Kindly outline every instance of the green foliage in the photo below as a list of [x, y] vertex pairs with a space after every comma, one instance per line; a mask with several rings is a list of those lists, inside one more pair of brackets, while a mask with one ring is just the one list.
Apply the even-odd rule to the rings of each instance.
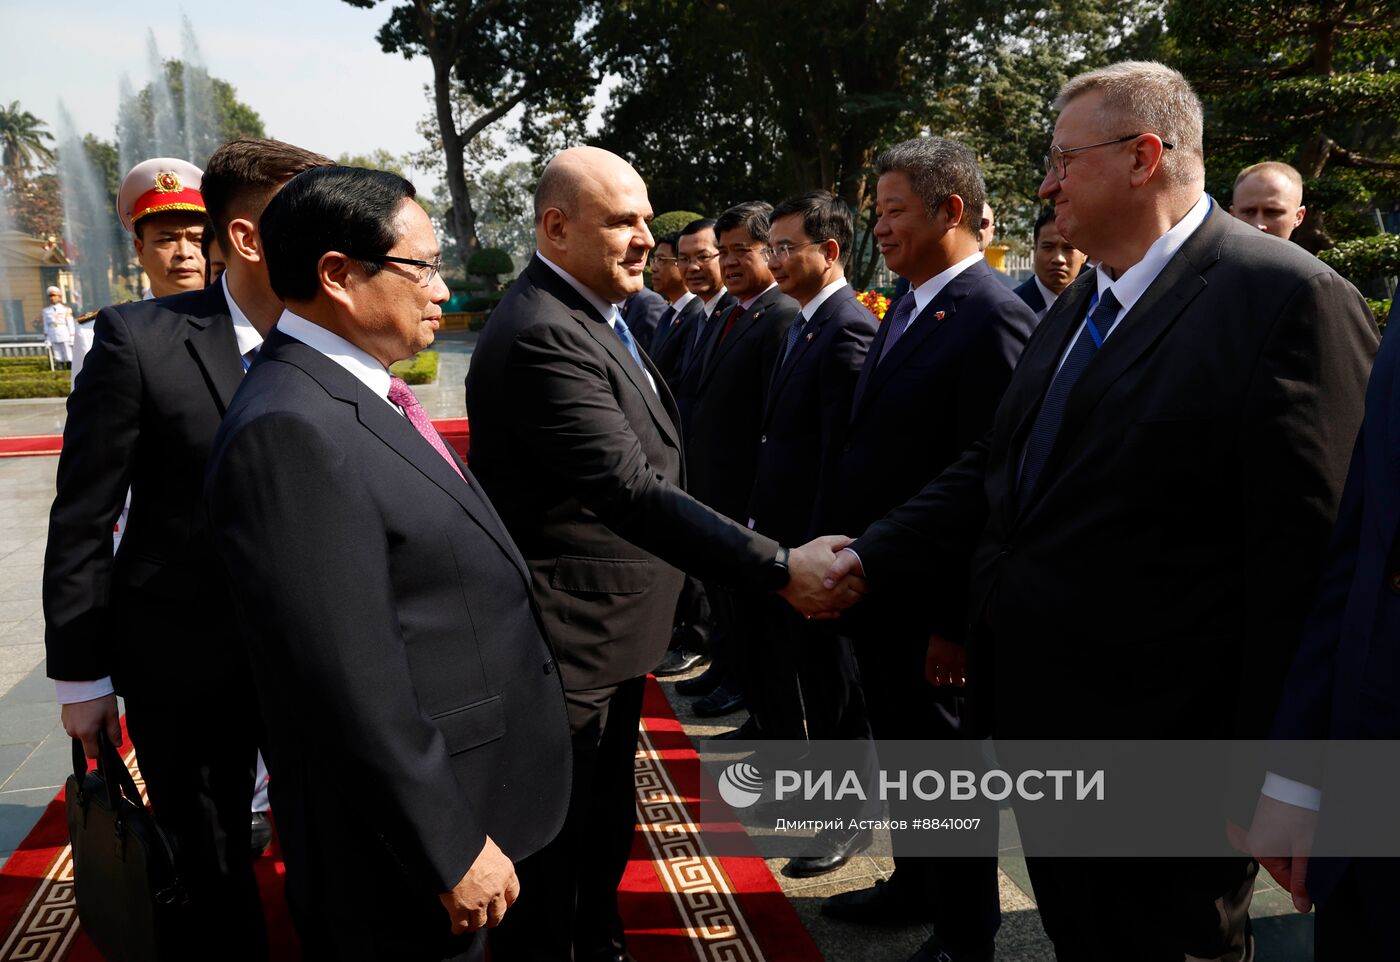
[[654, 237], [660, 237], [680, 230], [687, 226], [695, 220], [702, 219], [703, 215], [689, 211], [668, 211], [654, 217], [649, 227]]
[[1342, 242], [1330, 249], [1320, 252], [1318, 256], [1338, 272], [1357, 284], [1380, 278], [1400, 276], [1400, 234], [1379, 234]]
[[1368, 299], [1367, 303], [1371, 309], [1375, 317], [1378, 328], [1384, 332], [1388, 318], [1392, 308], [1393, 300], [1391, 299], [1376, 300]]
[[0, 357], [0, 377], [6, 377], [26, 373], [50, 373], [49, 363], [46, 357], [28, 356]]
[[[163, 64], [174, 110], [173, 116], [164, 122], [158, 115], [158, 95], [151, 84], [123, 99], [118, 108], [118, 139], [123, 159], [131, 164], [152, 156], [170, 155], [181, 156], [202, 167], [213, 150], [228, 140], [243, 137], [264, 139], [267, 135], [260, 114], [238, 99], [235, 88], [224, 80], [213, 77], [201, 68], [190, 68], [180, 59], [168, 59]], [[186, 118], [186, 107], [193, 111], [195, 116]], [[167, 123], [170, 129], [160, 129]]]
[[435, 382], [438, 376], [440, 359], [438, 351], [423, 351], [413, 357], [400, 361], [391, 366], [391, 372], [400, 377], [409, 385], [429, 384]]
[[20, 186], [31, 173], [54, 163], [56, 156], [53, 149], [46, 142], [52, 142], [54, 137], [46, 128], [47, 124], [29, 111], [22, 110], [18, 101], [13, 101], [7, 106], [0, 106], [0, 164], [11, 189]]
[[65, 397], [70, 393], [71, 373], [65, 370], [49, 373], [45, 360], [43, 372], [33, 374], [25, 373], [12, 375], [7, 371], [0, 373], [0, 399], [58, 397]]
[[483, 247], [475, 252], [469, 259], [466, 266], [469, 273], [493, 279], [500, 275], [513, 273], [514, 267], [510, 257], [506, 251], [499, 248], [489, 247]]
[[492, 291], [466, 299], [461, 306], [461, 311], [465, 313], [488, 312], [492, 310], [504, 296], [504, 292], [498, 291]]
[[378, 148], [368, 154], [353, 155], [346, 153], [341, 154], [336, 160], [337, 165], [387, 171], [406, 178], [405, 172], [409, 165], [409, 158], [398, 156], [383, 148]]

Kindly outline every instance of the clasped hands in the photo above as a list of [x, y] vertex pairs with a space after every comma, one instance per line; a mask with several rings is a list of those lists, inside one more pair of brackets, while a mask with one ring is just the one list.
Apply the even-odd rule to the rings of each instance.
[[778, 593], [795, 609], [809, 619], [829, 619], [858, 602], [867, 590], [859, 559], [853, 553], [841, 550], [855, 540], [844, 536], [824, 536], [791, 550], [788, 559], [789, 581]]

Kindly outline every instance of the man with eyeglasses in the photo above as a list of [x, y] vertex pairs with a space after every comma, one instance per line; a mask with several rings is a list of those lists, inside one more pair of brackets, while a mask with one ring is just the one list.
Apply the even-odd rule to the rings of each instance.
[[[865, 359], [832, 461], [821, 477], [814, 529], [861, 531], [934, 479], [990, 428], [1001, 396], [1036, 321], [1030, 309], [996, 279], [978, 244], [986, 188], [974, 153], [955, 141], [930, 137], [900, 143], [877, 158], [876, 238], [888, 267], [911, 282], [911, 291], [888, 311]], [[960, 737], [963, 721], [962, 616], [947, 612], [967, 604], [967, 574], [954, 569], [909, 591], [885, 592], [866, 609], [837, 624], [855, 652], [873, 734], [877, 740], [944, 740]], [[894, 837], [895, 870], [889, 881], [830, 897], [821, 911], [839, 920], [867, 924], [933, 923], [934, 937], [916, 958], [990, 959], [999, 913], [994, 847], [986, 858], [912, 858], [904, 841]]]
[[[971, 605], [945, 606], [945, 617], [972, 623], [969, 672], [977, 734], [1003, 739], [1252, 739], [1266, 736], [1318, 579], [1363, 405], [1364, 386], [1377, 342], [1374, 320], [1356, 289], [1320, 261], [1233, 218], [1205, 193], [1201, 103], [1182, 74], [1155, 62], [1123, 62], [1072, 78], [1054, 102], [1059, 115], [1039, 195], [1053, 204], [1060, 234], [1100, 264], [1068, 287], [1042, 321], [1006, 391], [991, 432], [922, 492], [866, 531], [830, 574], [864, 571], [873, 591], [896, 592], [972, 566]], [[1037, 858], [1037, 843], [1065, 841], [1050, 813], [1019, 805], [1016, 814], [1043, 923], [1060, 959], [1246, 959], [1254, 956], [1247, 915], [1258, 865], [1248, 858]], [[1259, 782], [1168, 786], [1163, 791], [1211, 792], [1235, 800], [1239, 817], [1247, 821]], [[1201, 847], [1225, 842], [1225, 825]]]
[[662, 315], [648, 349], [660, 368], [660, 354], [672, 333], [682, 325], [685, 311], [694, 303], [694, 309], [699, 310], [700, 304], [685, 283], [684, 272], [679, 262], [678, 251], [679, 230], [656, 239], [652, 260], [652, 288], [668, 301], [668, 308]]
[[[270, 199], [292, 175], [331, 161], [318, 154], [275, 140], [235, 140], [214, 151], [203, 173], [202, 196], [228, 261], [219, 284], [159, 299], [105, 308], [97, 315], [94, 343], [69, 402], [44, 564], [47, 671], [54, 680], [65, 729], [95, 757], [99, 731], [121, 744], [117, 692], [124, 697], [128, 727], [150, 795], [155, 817], [175, 845], [176, 864], [191, 899], [183, 957], [255, 959], [267, 954], [259, 899], [252, 873], [250, 812], [259, 718], [243, 650], [234, 632], [231, 589], [216, 556], [201, 497], [204, 471], [216, 430], [261, 343], [283, 310], [268, 281], [257, 220]], [[113, 555], [113, 527], [130, 488], [130, 509], [121, 543]]]

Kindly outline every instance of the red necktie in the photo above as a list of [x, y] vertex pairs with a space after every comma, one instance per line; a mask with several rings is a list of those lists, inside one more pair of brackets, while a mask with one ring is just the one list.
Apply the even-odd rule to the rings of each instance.
[[723, 326], [717, 343], [722, 343], [732, 329], [737, 320], [744, 312], [742, 305], [735, 305], [728, 316]]
[[434, 428], [429, 417], [405, 381], [396, 376], [391, 376], [388, 399], [403, 410], [407, 419], [424, 439], [442, 456], [459, 476], [465, 478], [441, 437]]

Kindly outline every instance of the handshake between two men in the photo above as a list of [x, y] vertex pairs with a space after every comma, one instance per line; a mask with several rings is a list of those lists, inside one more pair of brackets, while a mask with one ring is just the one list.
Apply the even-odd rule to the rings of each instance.
[[841, 612], [860, 601], [867, 589], [859, 559], [853, 552], [843, 550], [855, 540], [844, 536], [822, 536], [790, 551], [787, 561], [789, 581], [778, 593], [796, 610], [809, 619], [829, 619], [838, 617]]

